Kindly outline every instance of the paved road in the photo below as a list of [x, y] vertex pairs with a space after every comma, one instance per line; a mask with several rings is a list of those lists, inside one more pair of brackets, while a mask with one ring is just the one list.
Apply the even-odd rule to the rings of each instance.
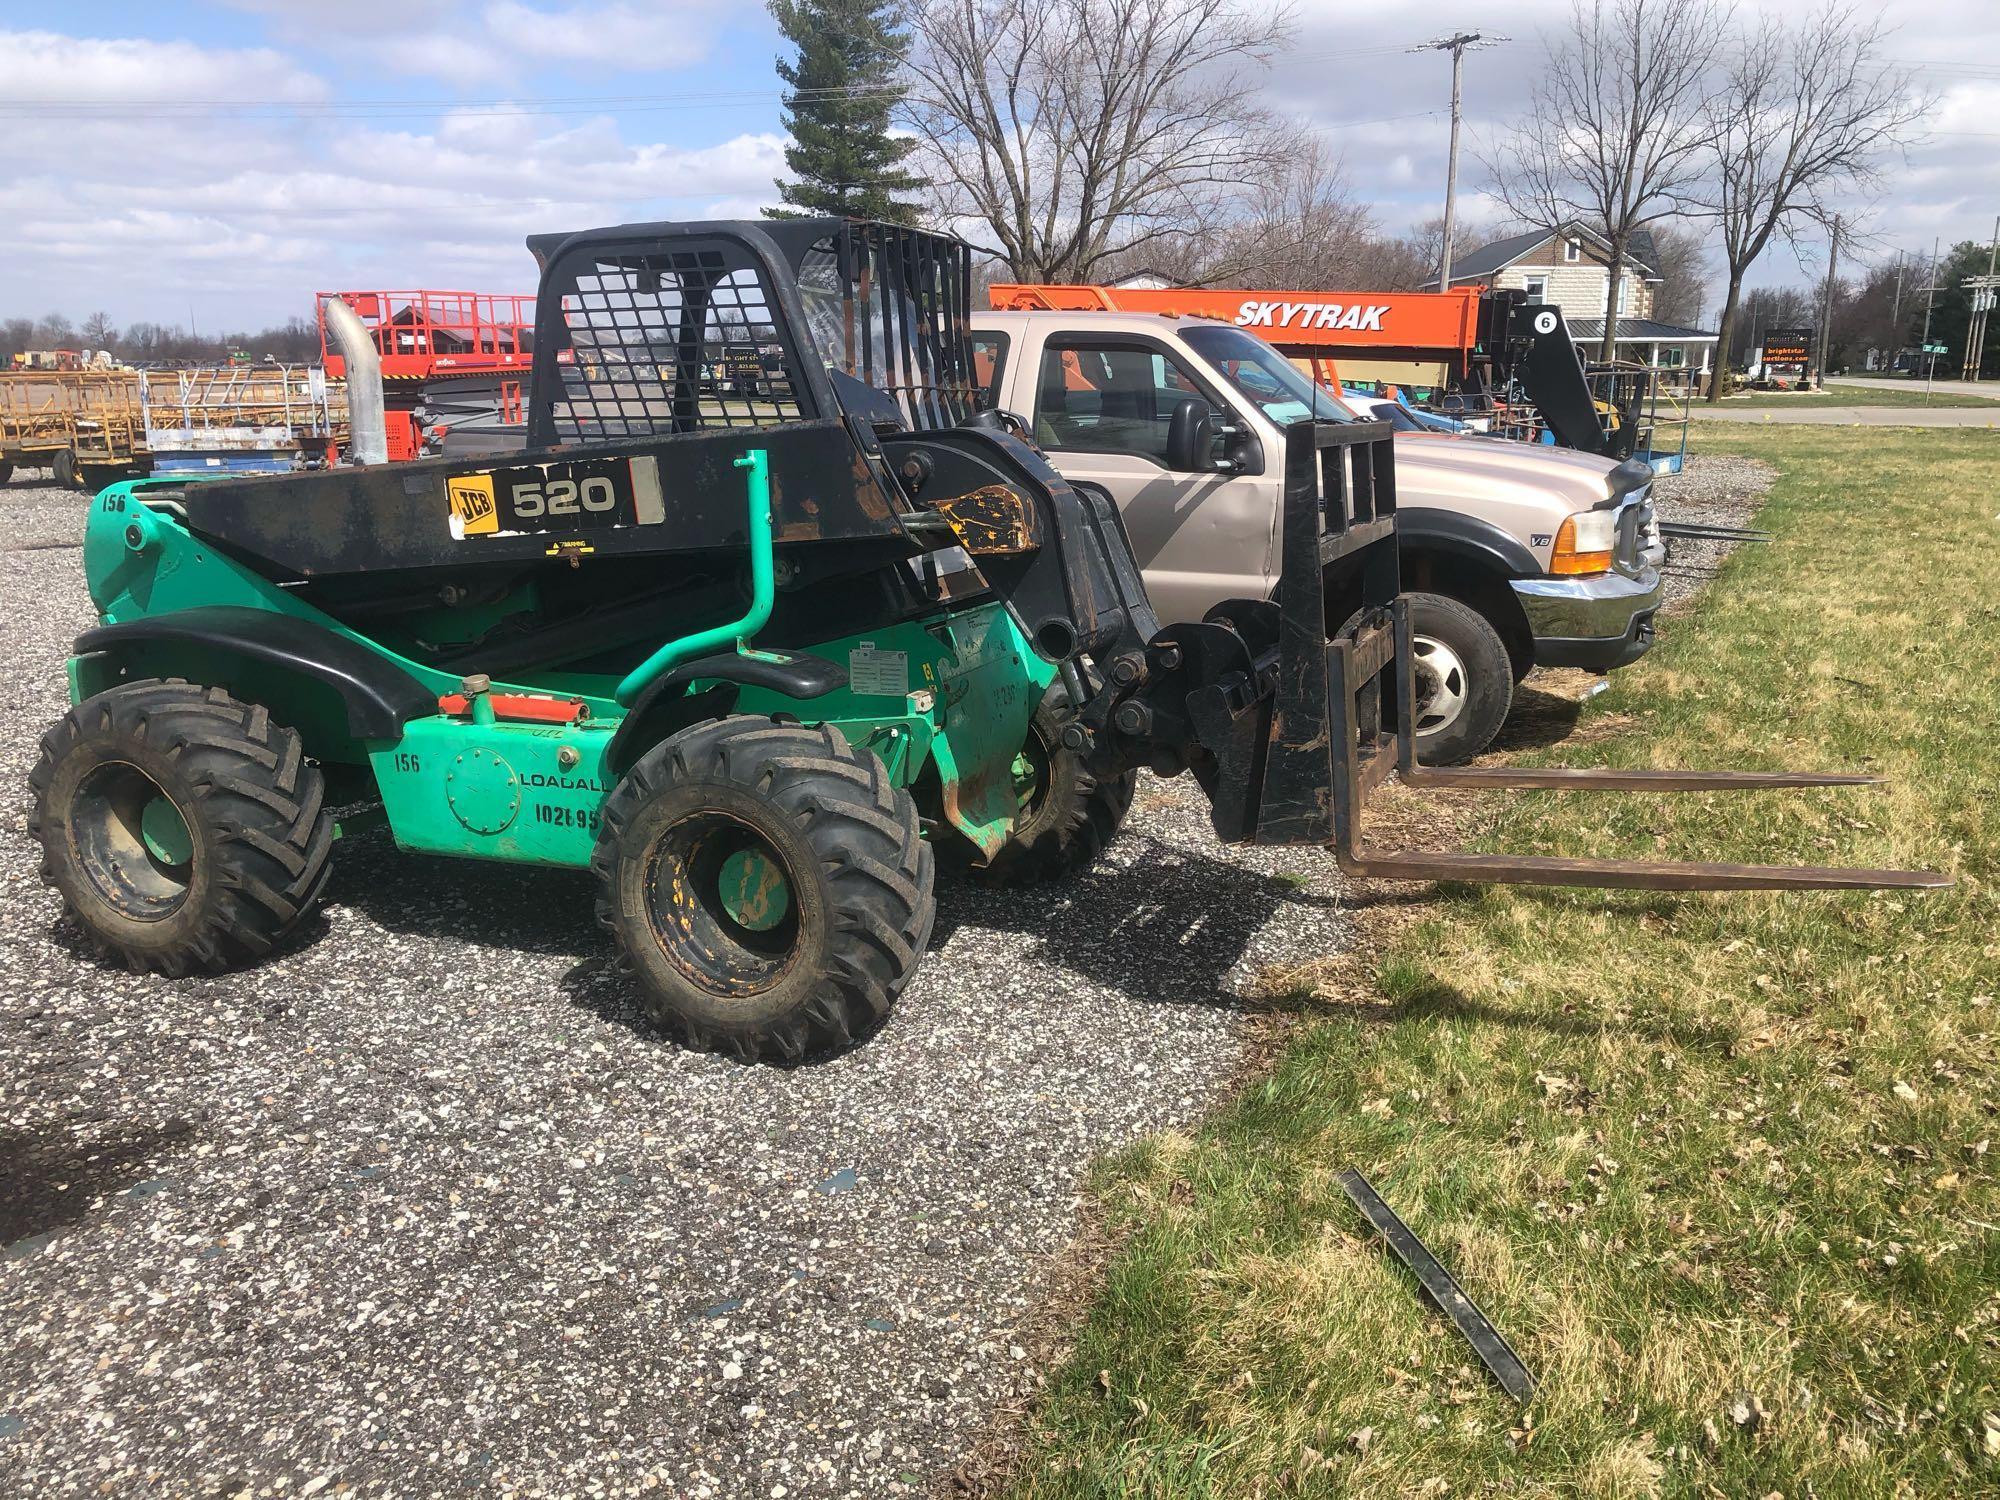
[[[1932, 382], [1931, 389], [1936, 396], [1976, 396], [2000, 400], [2000, 381], [1990, 380], [1976, 382], [1951, 379], [1940, 379]], [[1922, 382], [1901, 378], [1839, 376], [1828, 378], [1828, 386], [1850, 386], [1865, 389], [1909, 390], [1922, 388]]]
[[2000, 427], [2000, 406], [1976, 407], [1869, 407], [1733, 408], [1725, 403], [1717, 408], [1698, 403], [1692, 409], [1695, 419], [1756, 423], [1917, 427]]

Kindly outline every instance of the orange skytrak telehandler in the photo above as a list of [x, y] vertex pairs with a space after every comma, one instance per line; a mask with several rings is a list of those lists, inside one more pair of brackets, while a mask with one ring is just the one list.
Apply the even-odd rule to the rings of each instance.
[[1587, 372], [1557, 306], [1529, 301], [1523, 291], [1478, 286], [1428, 293], [1194, 288], [1133, 288], [1104, 285], [998, 283], [988, 289], [994, 310], [1120, 311], [1218, 319], [1252, 331], [1294, 360], [1310, 362], [1316, 379], [1338, 390], [1338, 360], [1430, 362], [1444, 366], [1447, 413], [1491, 415], [1497, 427], [1528, 437], [1546, 431], [1557, 445], [1622, 460], [1650, 448], [1649, 425], [1641, 420], [1651, 387], [1650, 370], [1634, 365]]

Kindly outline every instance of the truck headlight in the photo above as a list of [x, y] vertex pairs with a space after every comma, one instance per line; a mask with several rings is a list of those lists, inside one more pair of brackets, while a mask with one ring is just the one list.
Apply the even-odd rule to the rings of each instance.
[[1595, 510], [1573, 514], [1563, 521], [1556, 536], [1549, 570], [1555, 575], [1580, 575], [1601, 573], [1611, 570], [1616, 536], [1616, 512], [1609, 510]]

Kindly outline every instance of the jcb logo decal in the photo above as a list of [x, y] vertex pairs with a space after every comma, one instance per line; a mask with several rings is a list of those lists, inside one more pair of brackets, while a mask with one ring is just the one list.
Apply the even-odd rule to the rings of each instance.
[[1245, 300], [1234, 321], [1239, 327], [1310, 328], [1382, 332], [1382, 320], [1391, 307], [1387, 304], [1375, 305]]
[[461, 535], [492, 534], [498, 531], [498, 516], [492, 475], [473, 475], [450, 478], [447, 482], [448, 493], [455, 522], [454, 531]]

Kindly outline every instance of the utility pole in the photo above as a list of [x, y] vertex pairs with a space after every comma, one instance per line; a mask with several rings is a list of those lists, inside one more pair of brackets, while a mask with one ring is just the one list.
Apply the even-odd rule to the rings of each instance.
[[1969, 320], [1962, 378], [1976, 382], [1980, 377], [1989, 310], [2000, 295], [2000, 277], [1996, 277], [1996, 260], [2000, 260], [2000, 216], [1996, 216], [1994, 237], [1989, 249], [1989, 267], [1985, 277], [1968, 277], [1964, 284], [1970, 292], [1971, 315]]
[[1840, 216], [1836, 214], [1832, 219], [1828, 270], [1824, 296], [1818, 355], [1820, 389], [1824, 389], [1831, 330], [1833, 304], [1841, 226]]
[[1926, 360], [1926, 404], [1929, 403], [1932, 378], [1934, 374], [1935, 357], [1929, 353], [1930, 333], [1938, 269], [1938, 255], [1941, 239], [1934, 236], [1933, 256], [1927, 270], [1926, 303], [1923, 333], [1920, 340], [1920, 348]]
[[1506, 37], [1477, 32], [1460, 32], [1410, 47], [1411, 52], [1430, 50], [1449, 51], [1452, 56], [1451, 120], [1446, 193], [1445, 197], [1438, 288], [1442, 292], [1450, 289], [1454, 244], [1454, 222], [1460, 134], [1463, 54], [1468, 49], [1479, 50], [1511, 40]]

